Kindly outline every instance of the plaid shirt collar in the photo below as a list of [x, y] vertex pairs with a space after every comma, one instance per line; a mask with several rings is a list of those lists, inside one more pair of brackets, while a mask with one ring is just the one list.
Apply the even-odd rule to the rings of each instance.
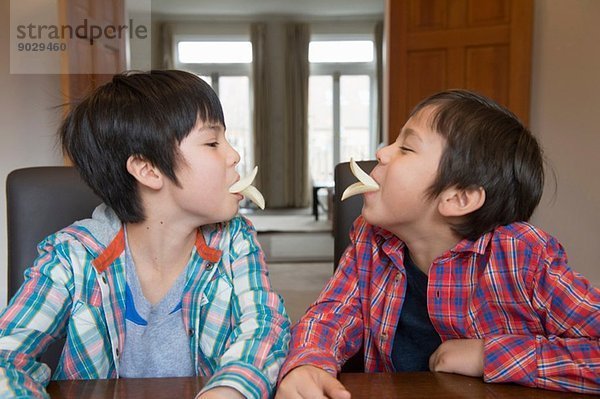
[[[393, 260], [399, 256], [401, 261], [403, 258], [405, 243], [392, 233], [389, 231], [374, 225], [373, 230], [376, 237], [376, 241], [379, 247]], [[452, 256], [452, 254], [467, 253], [475, 253], [480, 255], [484, 254], [487, 246], [492, 236], [492, 231], [484, 234], [475, 240], [464, 239], [460, 241], [452, 248], [440, 256], [442, 258], [448, 258]]]
[[[103, 272], [122, 254], [125, 249], [125, 237], [124, 228], [122, 227], [107, 247], [91, 262], [99, 273]], [[222, 254], [221, 250], [208, 246], [202, 233], [201, 228], [198, 228], [196, 237], [195, 246], [198, 253], [202, 258], [210, 262], [215, 263], [219, 261]]]

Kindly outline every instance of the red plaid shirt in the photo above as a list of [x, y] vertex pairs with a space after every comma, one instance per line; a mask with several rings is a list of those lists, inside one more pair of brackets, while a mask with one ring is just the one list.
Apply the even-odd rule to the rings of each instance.
[[[484, 380], [488, 382], [509, 382], [549, 389], [600, 394], [600, 290], [591, 286], [585, 278], [569, 268], [564, 250], [556, 239], [525, 222], [500, 227], [474, 241], [464, 240], [435, 260], [429, 269], [428, 296], [428, 310], [432, 323], [443, 340], [469, 338], [484, 339]], [[340, 266], [318, 299], [293, 329], [290, 353], [280, 373], [280, 378], [299, 365], [312, 364], [335, 374], [344, 362], [364, 345], [365, 372], [394, 371], [391, 355], [395, 332], [403, 304], [406, 286], [405, 270], [403, 265], [404, 243], [391, 233], [368, 224], [359, 216], [351, 231], [351, 242], [340, 262]]]

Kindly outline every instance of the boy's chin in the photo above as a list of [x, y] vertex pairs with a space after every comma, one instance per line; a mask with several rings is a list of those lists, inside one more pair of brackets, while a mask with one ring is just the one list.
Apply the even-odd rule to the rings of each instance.
[[217, 215], [215, 215], [216, 217], [208, 224], [213, 224], [227, 222], [232, 219], [238, 214], [239, 208], [237, 205], [235, 208], [224, 210]]
[[225, 211], [225, 216], [223, 222], [228, 221], [235, 217], [239, 212], [239, 206], [236, 206], [231, 209], [228, 209], [226, 213]]
[[374, 217], [373, 213], [368, 210], [364, 205], [361, 212], [361, 215], [367, 223], [371, 224], [372, 225], [377, 225], [377, 219], [378, 218]]
[[379, 215], [378, 215], [372, 211], [372, 210], [367, 207], [363, 207], [361, 214], [365, 221], [370, 225], [385, 228], [385, 227], [387, 220]]

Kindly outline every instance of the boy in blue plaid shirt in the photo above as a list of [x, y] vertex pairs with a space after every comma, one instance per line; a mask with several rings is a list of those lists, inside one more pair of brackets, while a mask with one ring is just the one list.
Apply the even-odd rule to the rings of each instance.
[[180, 71], [153, 71], [146, 73], [120, 74], [91, 94], [70, 112], [59, 131], [64, 152], [71, 158], [85, 181], [103, 201], [91, 218], [77, 222], [45, 239], [39, 246], [39, 257], [27, 272], [25, 282], [0, 316], [0, 397], [47, 396], [44, 387], [50, 379], [50, 368], [36, 360], [52, 341], [67, 337], [54, 379], [90, 379], [134, 377], [213, 376], [198, 396], [202, 398], [257, 398], [270, 396], [289, 344], [289, 322], [280, 297], [271, 288], [263, 255], [253, 227], [244, 217], [236, 216], [242, 193], [257, 198], [248, 178], [241, 181], [235, 168], [241, 158], [225, 139], [225, 125], [221, 105], [213, 89], [195, 75]]

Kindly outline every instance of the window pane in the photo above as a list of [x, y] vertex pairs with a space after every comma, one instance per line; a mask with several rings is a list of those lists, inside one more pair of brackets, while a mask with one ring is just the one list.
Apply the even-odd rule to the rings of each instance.
[[333, 181], [333, 80], [331, 76], [311, 76], [309, 79], [309, 104], [308, 117], [309, 139], [309, 161], [311, 176], [313, 180], [318, 182]]
[[237, 169], [240, 174], [244, 175], [248, 173], [254, 165], [253, 160], [250, 113], [250, 93], [249, 78], [246, 76], [219, 77], [219, 95], [223, 108], [227, 127], [226, 136], [227, 139], [240, 155], [241, 159]]
[[309, 45], [309, 61], [312, 63], [340, 63], [363, 62], [373, 62], [373, 41], [311, 41]]
[[354, 76], [340, 76], [340, 162], [350, 161], [350, 156], [357, 160], [362, 160], [369, 159], [370, 149], [370, 136], [369, 132], [370, 110], [370, 80], [369, 76], [359, 75]]
[[178, 43], [178, 54], [179, 62], [186, 63], [252, 63], [252, 46], [250, 41], [233, 41], [229, 42], [223, 41], [214, 42], [206, 41], [182, 41]]

